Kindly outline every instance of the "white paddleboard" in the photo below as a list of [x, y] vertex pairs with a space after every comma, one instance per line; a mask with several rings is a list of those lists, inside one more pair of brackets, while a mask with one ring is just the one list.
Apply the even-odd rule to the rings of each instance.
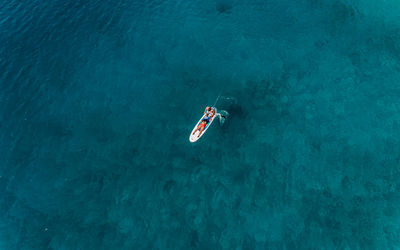
[[[197, 128], [205, 116], [204, 114], [195, 126], [192, 131], [189, 138], [189, 141], [193, 143], [194, 142], [195, 142], [203, 136], [207, 130], [211, 125], [213, 121], [216, 116], [217, 112], [216, 108], [214, 108], [215, 112], [214, 116], [211, 118], [210, 119], [209, 123], [207, 123], [207, 124], [202, 132], [202, 133], [199, 137], [199, 132], [200, 132]], [[195, 131], [197, 129], [196, 133]], [[194, 135], [193, 132], [195, 132]]]

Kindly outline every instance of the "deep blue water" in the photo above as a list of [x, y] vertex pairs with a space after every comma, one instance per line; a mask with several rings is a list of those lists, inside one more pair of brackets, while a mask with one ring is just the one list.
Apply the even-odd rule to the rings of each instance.
[[[0, 4], [0, 249], [395, 249], [400, 247], [400, 3], [396, 0], [298, 0], [239, 1], [235, 0], [171, 1], [46, 1], [6, 0]], [[190, 144], [187, 137], [207, 104], [211, 106], [220, 93], [217, 108], [228, 110], [230, 117], [222, 127], [215, 123], [197, 144]]]

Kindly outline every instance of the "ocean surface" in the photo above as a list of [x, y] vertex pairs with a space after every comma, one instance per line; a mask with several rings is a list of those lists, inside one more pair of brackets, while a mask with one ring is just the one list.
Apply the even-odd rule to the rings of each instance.
[[[7, 0], [0, 3], [0, 249], [250, 249], [400, 249], [400, 2], [396, 0], [241, 0], [132, 0], [48, 1]], [[228, 111], [230, 116], [222, 126], [216, 121], [196, 144], [188, 141], [190, 132], [207, 105], [213, 105], [219, 95], [216, 108]]]

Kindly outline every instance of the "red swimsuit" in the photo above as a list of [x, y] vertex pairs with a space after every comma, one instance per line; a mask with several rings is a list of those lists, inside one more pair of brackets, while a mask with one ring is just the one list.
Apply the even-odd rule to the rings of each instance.
[[201, 123], [200, 124], [198, 130], [199, 131], [201, 131], [202, 127], [204, 129], [207, 124]]

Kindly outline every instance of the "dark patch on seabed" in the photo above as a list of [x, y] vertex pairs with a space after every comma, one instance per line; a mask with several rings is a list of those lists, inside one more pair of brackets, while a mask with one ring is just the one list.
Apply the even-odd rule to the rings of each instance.
[[225, 1], [218, 1], [216, 4], [216, 8], [219, 13], [231, 13], [232, 7], [232, 3]]
[[[0, 5], [0, 129], [0, 249], [395, 249], [400, 247], [399, 209], [400, 205], [400, 111], [400, 27], [398, 2], [301, 0], [297, 1], [136, 1], [132, 2], [110, 1], [65, 3], [57, 0], [52, 2], [5, 2]], [[217, 121], [195, 145], [187, 141], [191, 130], [207, 105], [212, 105], [220, 94], [216, 107], [229, 113], [229, 118], [221, 127]]]

